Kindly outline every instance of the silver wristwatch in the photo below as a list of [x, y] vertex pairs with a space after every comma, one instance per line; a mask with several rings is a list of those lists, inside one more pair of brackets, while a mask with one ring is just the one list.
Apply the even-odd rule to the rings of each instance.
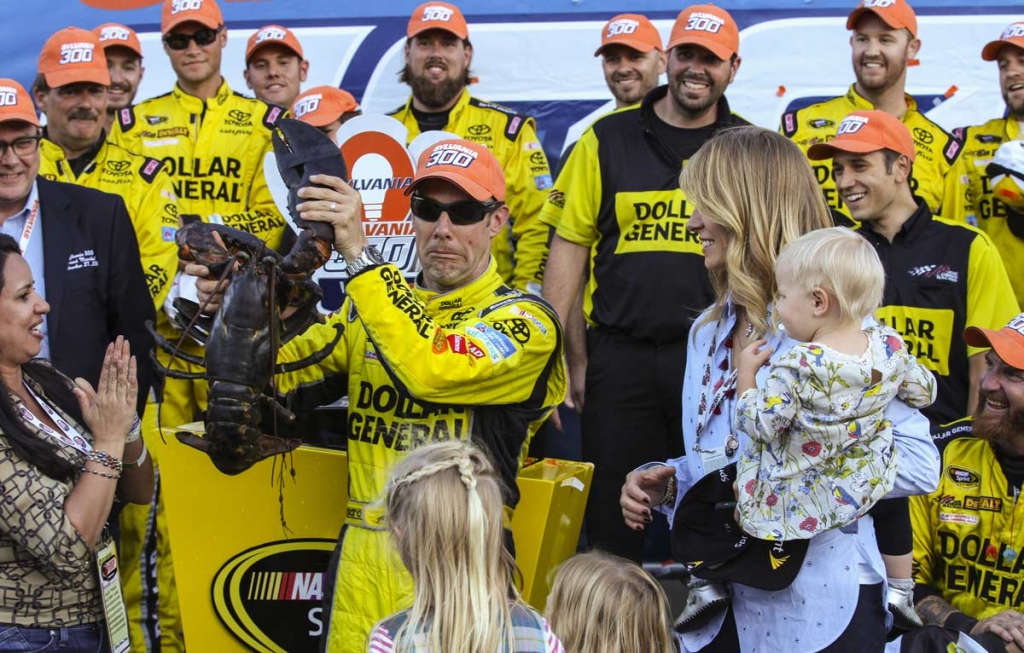
[[346, 268], [349, 278], [354, 277], [364, 271], [387, 263], [374, 245], [366, 245], [357, 257], [350, 262], [346, 261]]

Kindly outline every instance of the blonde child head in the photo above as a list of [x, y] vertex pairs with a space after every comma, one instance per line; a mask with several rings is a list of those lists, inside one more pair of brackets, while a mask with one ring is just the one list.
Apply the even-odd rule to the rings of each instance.
[[874, 246], [855, 232], [845, 227], [832, 227], [809, 232], [787, 244], [779, 254], [775, 268], [777, 279], [784, 275], [808, 292], [818, 288], [827, 293], [838, 308], [841, 323], [860, 322], [878, 308], [882, 301], [885, 283], [885, 273]]
[[395, 467], [385, 491], [385, 502], [388, 524], [403, 562], [412, 576], [415, 584], [414, 603], [405, 626], [395, 635], [395, 651], [411, 644], [411, 633], [425, 634], [430, 651], [498, 651], [512, 636], [509, 600], [519, 596], [512, 581], [516, 572], [515, 563], [504, 547], [502, 486], [487, 455], [468, 442], [453, 441], [427, 445], [413, 451]]
[[640, 567], [629, 561], [601, 551], [592, 551], [571, 557], [558, 568], [547, 604], [546, 616], [553, 631], [563, 643], [566, 653], [670, 653], [674, 651], [670, 631], [670, 608], [662, 587]]

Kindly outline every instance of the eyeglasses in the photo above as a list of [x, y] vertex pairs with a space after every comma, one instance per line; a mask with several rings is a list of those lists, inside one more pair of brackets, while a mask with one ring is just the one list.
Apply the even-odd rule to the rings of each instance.
[[218, 34], [222, 31], [223, 26], [214, 29], [206, 28], [199, 30], [192, 34], [170, 33], [164, 35], [163, 39], [165, 43], [170, 49], [179, 51], [187, 49], [190, 41], [194, 41], [198, 47], [203, 47], [209, 45], [215, 41]]
[[415, 194], [411, 198], [411, 210], [414, 216], [428, 222], [435, 222], [439, 219], [442, 212], [447, 213], [451, 222], [456, 225], [469, 225], [478, 223], [489, 213], [501, 207], [505, 202], [495, 200], [486, 202], [472, 201], [461, 201], [446, 204]]
[[37, 151], [42, 136], [28, 136], [16, 138], [11, 142], [0, 140], [0, 158], [5, 157], [9, 148], [13, 151], [16, 156], [27, 156]]

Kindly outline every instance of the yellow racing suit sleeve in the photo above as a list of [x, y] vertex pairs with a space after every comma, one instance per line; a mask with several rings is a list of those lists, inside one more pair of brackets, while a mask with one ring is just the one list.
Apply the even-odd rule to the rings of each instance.
[[[158, 314], [162, 312], [164, 303], [178, 268], [178, 250], [175, 239], [178, 222], [177, 200], [174, 194], [171, 180], [164, 167], [160, 166], [150, 182], [140, 186], [141, 193], [135, 206], [130, 207], [129, 213], [137, 236], [142, 266], [148, 288]], [[152, 159], [146, 159], [143, 168], [159, 163]]]
[[268, 247], [276, 251], [280, 247], [284, 233], [287, 228], [285, 220], [278, 208], [270, 191], [264, 175], [265, 169], [265, 156], [272, 148], [270, 140], [260, 154], [256, 166], [252, 184], [249, 190], [245, 211], [241, 213], [246, 217], [245, 224], [262, 226], [266, 225], [267, 229], [260, 229], [256, 234], [267, 243]]
[[[999, 253], [987, 235], [979, 231], [971, 245], [969, 257], [966, 326], [997, 330], [1001, 328], [1020, 312], [1019, 306], [1007, 273]], [[986, 349], [967, 346], [968, 358]]]
[[568, 241], [589, 248], [599, 239], [597, 221], [602, 193], [600, 166], [598, 158], [598, 142], [593, 129], [588, 129], [579, 140], [559, 176], [560, 189], [563, 193], [561, 214], [556, 230], [557, 235]]
[[508, 186], [506, 196], [511, 216], [512, 234], [515, 240], [514, 267], [512, 285], [517, 289], [539, 292], [548, 246], [548, 229], [539, 219], [539, 215], [548, 195], [551, 185], [551, 171], [546, 157], [537, 137], [533, 120], [529, 119], [522, 127], [517, 141], [509, 145], [509, 155], [505, 164], [505, 173]]
[[564, 401], [566, 388], [563, 358], [563, 339], [561, 327], [552, 309], [541, 301], [522, 294], [513, 294], [473, 318], [444, 326], [435, 322], [407, 284], [397, 267], [387, 264], [359, 274], [348, 282], [346, 289], [357, 308], [364, 327], [391, 376], [419, 400], [433, 403], [456, 404], [515, 404], [531, 400], [549, 409]]
[[349, 354], [358, 324], [348, 318], [353, 309], [350, 301], [347, 297], [340, 310], [328, 317], [324, 324], [316, 324], [281, 347], [276, 358], [278, 365], [295, 364], [299, 361], [320, 355], [330, 346], [330, 351], [321, 360], [298, 369], [275, 374], [276, 392], [280, 395], [298, 395], [290, 398], [289, 406], [292, 411], [310, 410], [338, 399], [346, 393], [346, 378], [349, 371]]
[[[970, 195], [969, 190], [972, 178], [969, 168], [972, 164], [972, 158], [961, 154], [946, 175], [944, 180], [942, 202], [941, 207], [942, 211], [941, 216], [948, 220], [963, 223], [970, 223], [967, 217], [974, 213], [973, 208], [969, 199]], [[975, 218], [973, 226], [977, 226]]]
[[935, 500], [932, 495], [917, 495], [909, 498], [910, 511], [913, 539], [913, 578], [916, 584], [923, 585], [936, 586], [935, 580], [941, 572], [940, 566], [941, 562], [937, 555], [934, 541], [935, 537], [935, 530], [932, 522], [932, 506]]

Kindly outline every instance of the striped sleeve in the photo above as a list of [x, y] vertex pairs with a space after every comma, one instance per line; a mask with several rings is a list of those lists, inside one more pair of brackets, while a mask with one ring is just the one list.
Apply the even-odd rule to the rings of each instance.
[[545, 649], [546, 653], [565, 653], [563, 646], [558, 637], [552, 631], [550, 625], [546, 619], [543, 619], [544, 629]]
[[368, 643], [368, 653], [393, 653], [393, 641], [386, 627], [382, 625], [379, 625], [371, 632]]

